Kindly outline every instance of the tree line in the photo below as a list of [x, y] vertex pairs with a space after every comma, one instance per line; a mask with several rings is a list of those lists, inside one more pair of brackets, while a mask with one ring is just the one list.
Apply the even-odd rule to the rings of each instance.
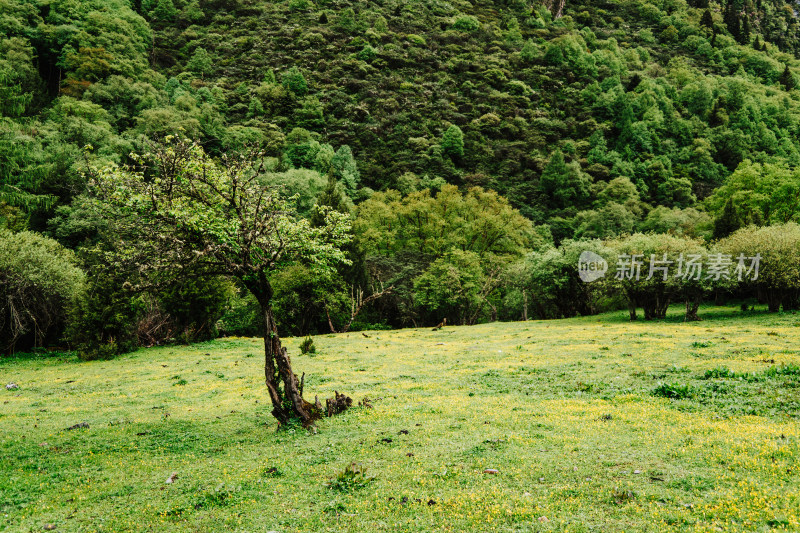
[[[257, 150], [213, 159], [199, 144], [171, 136], [124, 166], [113, 164], [89, 169], [90, 187], [81, 207], [84, 220], [92, 220], [92, 234], [74, 251], [36, 232], [0, 232], [0, 263], [3, 310], [0, 323], [5, 352], [65, 342], [86, 358], [107, 358], [138, 346], [209, 339], [219, 335], [312, 334], [350, 330], [432, 325], [442, 322], [465, 325], [494, 320], [521, 320], [585, 315], [627, 307], [633, 320], [641, 308], [645, 319], [663, 318], [670, 303], [685, 303], [687, 320], [696, 320], [701, 302], [727, 295], [765, 302], [770, 311], [798, 309], [800, 297], [800, 227], [794, 221], [745, 226], [718, 240], [698, 237], [715, 229], [708, 219], [685, 220], [673, 231], [658, 233], [649, 229], [605, 239], [568, 239], [556, 244], [548, 226], [536, 226], [496, 192], [475, 187], [465, 190], [445, 183], [434, 189], [411, 182], [405, 193], [389, 189], [354, 205], [341, 181], [331, 175], [323, 188], [312, 186], [321, 176], [315, 172], [273, 171], [274, 161]], [[578, 262], [586, 251], [605, 261], [607, 272], [600, 280], [583, 281]], [[772, 187], [771, 213], [789, 208], [780, 198], [791, 199], [781, 187]], [[648, 264], [654, 260], [661, 266], [654, 271]]]

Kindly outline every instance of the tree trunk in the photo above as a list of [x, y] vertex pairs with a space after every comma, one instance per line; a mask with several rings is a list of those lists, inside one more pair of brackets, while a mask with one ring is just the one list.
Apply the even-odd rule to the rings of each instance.
[[264, 323], [265, 363], [265, 373], [266, 383], [273, 406], [272, 413], [281, 424], [286, 424], [293, 418], [299, 419], [303, 426], [307, 427], [320, 417], [320, 413], [315, 412], [314, 406], [304, 400], [301, 394], [298, 379], [291, 366], [291, 362], [286, 349], [281, 345], [270, 304], [262, 309]]
[[685, 302], [686, 308], [685, 321], [699, 321], [700, 319], [697, 313], [700, 305], [700, 298], [687, 298]]
[[789, 289], [784, 292], [782, 298], [782, 309], [785, 311], [795, 311], [800, 309], [800, 292], [796, 289]]
[[291, 366], [291, 362], [286, 349], [282, 346], [271, 307], [272, 287], [262, 274], [259, 280], [247, 285], [259, 303], [261, 310], [265, 351], [265, 380], [273, 407], [272, 414], [278, 420], [280, 425], [286, 425], [293, 419], [299, 420], [305, 428], [321, 417], [321, 410], [303, 399], [298, 379]]
[[527, 294], [526, 290], [522, 289], [523, 303], [523, 313], [522, 317], [523, 321], [527, 321], [528, 319], [528, 303]]
[[776, 312], [780, 311], [780, 307], [782, 298], [782, 291], [775, 289], [770, 288], [766, 290], [768, 309], [769, 312]]
[[657, 301], [657, 311], [656, 318], [662, 319], [666, 318], [666, 314], [670, 303], [670, 298], [667, 296], [662, 296]]
[[628, 298], [628, 307], [630, 319], [632, 321], [636, 321], [637, 319], [637, 313], [636, 308], [637, 308], [635, 299], [629, 295]]

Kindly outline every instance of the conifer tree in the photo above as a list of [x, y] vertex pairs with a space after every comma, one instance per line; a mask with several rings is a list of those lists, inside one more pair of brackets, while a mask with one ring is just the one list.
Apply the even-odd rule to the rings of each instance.
[[781, 84], [788, 91], [796, 88], [796, 83], [794, 77], [789, 68], [787, 64], [779, 80]]
[[162, 22], [170, 22], [177, 16], [177, 10], [172, 0], [159, 0], [153, 12], [153, 18]]
[[709, 9], [706, 9], [703, 14], [700, 21], [701, 25], [710, 29], [713, 29], [713, 19], [711, 13]]

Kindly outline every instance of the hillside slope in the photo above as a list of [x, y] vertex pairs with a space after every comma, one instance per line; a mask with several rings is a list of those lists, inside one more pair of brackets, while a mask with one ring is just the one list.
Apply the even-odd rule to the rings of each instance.
[[795, 89], [797, 20], [789, 5], [781, 2], [687, 4], [681, 0], [566, 3], [558, 19], [545, 6], [522, 2], [456, 1], [310, 2], [144, 0], [130, 7], [119, 0], [82, 1], [78, 10], [65, 0], [48, 2], [8, 0], [2, 4], [0, 86], [3, 99], [0, 157], [4, 162], [2, 200], [22, 206], [19, 190], [56, 197], [22, 199], [41, 206], [32, 226], [44, 229], [54, 204], [67, 203], [81, 190], [81, 150], [91, 144], [93, 157], [118, 160], [147, 138], [177, 131], [201, 139], [212, 153], [256, 141], [288, 165], [326, 170], [327, 149], [349, 145], [359, 166], [361, 184], [376, 189], [434, 186], [442, 181], [497, 189], [534, 222], [550, 224], [556, 237], [604, 236], [635, 228], [653, 206], [694, 207], [745, 159], [789, 165], [800, 163], [800, 94]]

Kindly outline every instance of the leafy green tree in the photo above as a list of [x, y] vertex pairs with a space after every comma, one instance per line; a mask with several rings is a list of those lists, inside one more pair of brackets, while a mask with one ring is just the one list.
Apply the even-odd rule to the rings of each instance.
[[12, 233], [0, 228], [0, 340], [0, 349], [11, 354], [17, 349], [25, 350], [58, 340], [77, 300], [85, 290], [85, 275], [76, 265], [74, 254], [53, 240], [31, 232]]
[[294, 128], [286, 137], [286, 146], [284, 154], [291, 165], [296, 168], [314, 168], [317, 161], [317, 157], [322, 147], [311, 132], [302, 128]]
[[26, 109], [32, 101], [33, 94], [24, 92], [20, 80], [9, 69], [3, 68], [0, 71], [0, 117], [18, 117], [24, 114]]
[[541, 175], [540, 182], [544, 192], [552, 197], [557, 206], [564, 208], [581, 205], [585, 203], [589, 196], [590, 177], [582, 171], [576, 161], [566, 165], [562, 150], [555, 150], [551, 156]]
[[191, 71], [201, 75], [202, 79], [213, 71], [213, 59], [206, 49], [202, 47], [197, 47], [187, 63], [186, 68]]
[[46, 170], [42, 164], [40, 159], [36, 157], [39, 147], [31, 138], [18, 130], [15, 123], [0, 116], [0, 203], [21, 208], [28, 211], [37, 208], [47, 208], [53, 205], [55, 201], [54, 196], [45, 193], [41, 190], [44, 184]]
[[377, 56], [377, 51], [374, 47], [369, 44], [365, 44], [363, 48], [357, 53], [357, 58], [368, 63], [373, 61]]
[[324, 326], [321, 322], [326, 316], [326, 310], [337, 310], [347, 305], [346, 287], [335, 271], [318, 269], [301, 263], [295, 263], [284, 268], [273, 276], [275, 316], [279, 327], [295, 336], [307, 335], [313, 332], [323, 330]]
[[784, 310], [796, 310], [800, 305], [800, 225], [794, 222], [763, 227], [749, 226], [738, 230], [719, 243], [719, 248], [731, 256], [734, 272], [739, 263], [738, 257], [752, 258], [759, 255], [759, 266], [757, 276], [754, 270], [748, 272], [753, 263], [752, 259], [746, 259], [743, 263], [743, 273], [741, 281], [738, 275], [733, 277], [734, 281], [745, 287], [752, 288], [765, 298], [770, 312], [778, 312], [782, 306]]
[[712, 254], [706, 248], [701, 241], [679, 236], [636, 233], [630, 236], [610, 241], [606, 244], [618, 254], [614, 265], [610, 264], [608, 277], [614, 287], [622, 289], [627, 299], [631, 320], [637, 319], [636, 308], [641, 306], [646, 320], [665, 318], [668, 306], [675, 300], [683, 301], [686, 306], [685, 320], [698, 320], [697, 313], [704, 295], [716, 288], [723, 288], [730, 285], [730, 280], [722, 274], [718, 276], [708, 270]]
[[337, 150], [330, 163], [330, 172], [343, 186], [346, 194], [351, 198], [355, 198], [360, 182], [360, 176], [355, 159], [349, 146], [343, 145]]
[[757, 163], [745, 160], [737, 168], [713, 194], [705, 200], [710, 212], [726, 222], [722, 225], [727, 231], [750, 224], [781, 223], [800, 220], [800, 171], [789, 167], [785, 164]]
[[264, 108], [259, 99], [255, 98], [251, 98], [248, 107], [247, 118], [254, 118], [263, 116], [264, 112]]
[[163, 22], [170, 22], [174, 20], [178, 13], [178, 12], [172, 0], [159, 0], [153, 11], [153, 18], [158, 21]]
[[[383, 309], [399, 324], [415, 323], [419, 320], [436, 320], [429, 302], [421, 305], [412, 282], [423, 274], [433, 262], [453, 251], [469, 252], [480, 258], [481, 264], [500, 265], [519, 257], [527, 247], [544, 243], [545, 237], [535, 231], [530, 221], [526, 219], [503, 198], [493, 192], [474, 187], [462, 194], [454, 185], [444, 185], [436, 195], [428, 189], [412, 192], [404, 197], [397, 191], [378, 192], [357, 206], [353, 229], [364, 255], [367, 269], [373, 282], [395, 287], [392, 294], [382, 300]], [[491, 277], [499, 276], [499, 271]]]
[[295, 124], [299, 127], [318, 132], [324, 130], [326, 124], [323, 112], [323, 107], [319, 100], [312, 96], [306, 96], [303, 100], [300, 108], [295, 111]]
[[266, 186], [282, 190], [287, 197], [293, 199], [294, 208], [299, 215], [305, 217], [320, 216], [321, 220], [325, 219], [324, 213], [319, 213], [314, 209], [318, 196], [325, 190], [326, 184], [325, 176], [314, 170], [301, 168], [302, 169], [290, 169], [283, 172], [265, 172], [259, 179]]
[[300, 70], [295, 65], [282, 74], [282, 83], [285, 88], [297, 96], [300, 97], [304, 96], [308, 91], [308, 83]]
[[[204, 273], [222, 274], [238, 280], [250, 291], [259, 303], [264, 333], [266, 382], [273, 408], [272, 414], [282, 425], [294, 418], [309, 426], [321, 415], [321, 406], [308, 403], [302, 397], [301, 384], [293, 371], [286, 350], [281, 346], [271, 305], [274, 293], [270, 279], [282, 266], [304, 261], [326, 270], [345, 258], [338, 246], [347, 241], [347, 216], [329, 211], [325, 226], [315, 228], [305, 219], [297, 217], [291, 203], [281, 196], [280, 191], [264, 185], [260, 179], [263, 162], [247, 156], [227, 158], [224, 166], [211, 160], [198, 145], [181, 140], [167, 139], [168, 144], [138, 158], [138, 168], [105, 167], [93, 178], [92, 189], [105, 206], [112, 208], [109, 219], [113, 229], [122, 237], [109, 257], [109, 261], [123, 268], [138, 264], [140, 270], [157, 272], [161, 274]], [[149, 168], [147, 177], [140, 169]]]
[[457, 18], [453, 24], [453, 28], [465, 32], [473, 32], [480, 28], [480, 23], [476, 17], [469, 15], [462, 15]]
[[454, 185], [446, 185], [434, 196], [429, 189], [415, 192], [403, 197], [396, 191], [375, 194], [369, 199], [358, 205], [354, 229], [368, 252], [373, 254], [392, 255], [408, 250], [438, 258], [454, 248], [474, 252], [481, 256], [489, 254], [498, 255], [517, 255], [536, 239], [531, 222], [523, 217], [503, 198], [494, 192], [475, 187], [462, 194]]
[[486, 270], [479, 255], [470, 251], [452, 250], [432, 263], [414, 282], [415, 293], [414, 297], [416, 304], [425, 310], [434, 323], [446, 317], [452, 324], [473, 325], [488, 307], [494, 308], [489, 299], [500, 283], [498, 268]]
[[509, 21], [507, 25], [506, 32], [506, 41], [513, 45], [520, 45], [523, 41], [523, 37], [522, 33], [520, 29], [519, 22], [516, 17], [512, 17]]
[[454, 159], [458, 160], [464, 156], [464, 141], [463, 134], [460, 128], [455, 125], [451, 125], [443, 134], [441, 143], [442, 149], [447, 155]]
[[339, 27], [346, 32], [352, 32], [357, 29], [357, 25], [355, 13], [352, 7], [346, 7], [340, 11], [337, 17], [336, 22]]
[[557, 318], [596, 314], [601, 310], [603, 299], [607, 290], [607, 282], [603, 280], [584, 282], [579, 275], [578, 265], [581, 254], [586, 251], [596, 254], [604, 259], [608, 265], [613, 265], [613, 252], [600, 241], [587, 239], [575, 240], [563, 240], [559, 247], [546, 246], [529, 253], [518, 261], [510, 265], [506, 275], [507, 282], [524, 292], [526, 308], [530, 307], [532, 314], [539, 318]]
[[290, 0], [289, 5], [289, 10], [293, 12], [304, 12], [310, 9], [312, 3], [308, 0]]
[[150, 13], [158, 4], [158, 0], [141, 0], [140, 5], [141, 3], [141, 11], [146, 14]]
[[659, 203], [666, 206], [673, 207], [671, 206], [686, 207], [692, 205], [696, 199], [692, 191], [692, 184], [690, 180], [686, 178], [680, 178], [670, 177], [659, 184], [656, 190], [656, 198]]
[[611, 202], [598, 209], [582, 211], [577, 214], [574, 222], [576, 238], [602, 239], [632, 232], [637, 221], [635, 214], [623, 205], [615, 202]]
[[657, 206], [648, 213], [646, 217], [640, 224], [638, 229], [643, 232], [664, 233], [695, 238], [704, 238], [709, 237], [713, 222], [711, 218], [706, 212], [691, 208], [669, 208], [665, 206]]
[[205, 278], [189, 277], [177, 280], [157, 292], [159, 303], [174, 324], [175, 336], [180, 342], [189, 343], [208, 340], [216, 337], [218, 333], [216, 325], [223, 315], [225, 306], [233, 294], [233, 286], [229, 281], [219, 276]]
[[527, 39], [520, 52], [522, 59], [529, 63], [531, 63], [539, 58], [541, 54], [539, 48], [536, 44], [532, 39]]

